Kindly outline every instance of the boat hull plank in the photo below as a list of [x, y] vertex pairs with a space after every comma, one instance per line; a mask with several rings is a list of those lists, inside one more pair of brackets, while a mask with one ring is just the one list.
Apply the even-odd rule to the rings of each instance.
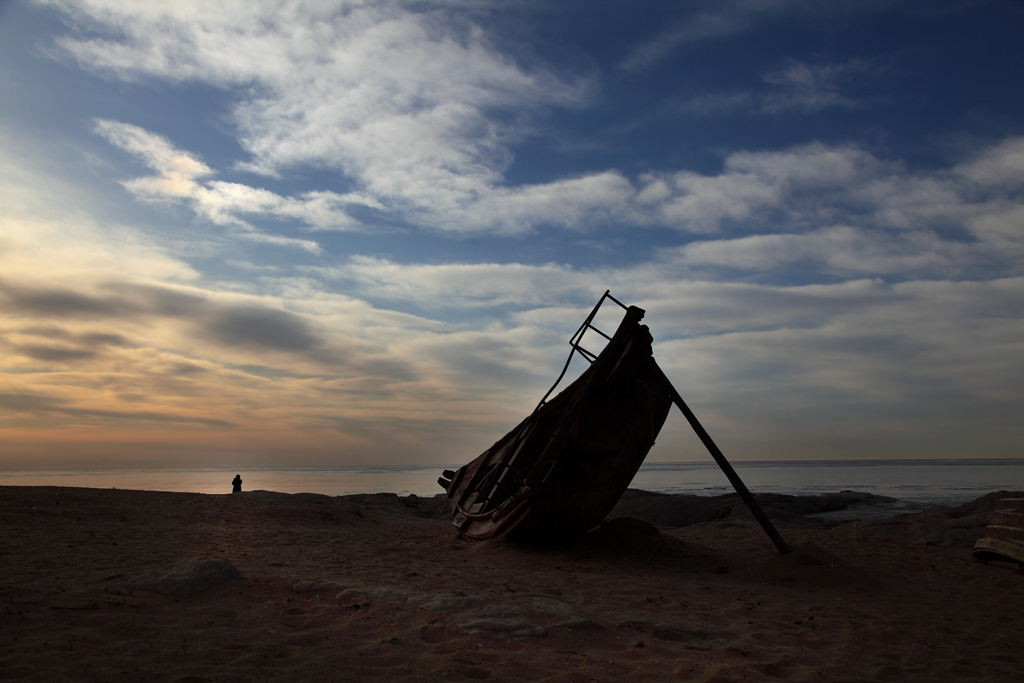
[[973, 557], [983, 562], [995, 561], [1016, 562], [1024, 567], [1024, 498], [1004, 498], [1000, 502], [982, 538], [977, 541], [972, 551]]

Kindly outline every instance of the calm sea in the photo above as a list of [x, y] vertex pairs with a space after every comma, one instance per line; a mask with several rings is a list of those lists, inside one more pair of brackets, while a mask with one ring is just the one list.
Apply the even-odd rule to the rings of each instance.
[[[920, 504], [958, 504], [996, 490], [1024, 490], [1024, 459], [963, 460], [752, 461], [731, 463], [751, 491], [801, 495], [850, 490], [866, 492]], [[234, 475], [241, 474], [244, 490], [260, 489], [291, 493], [308, 492], [335, 495], [374, 492], [386, 492], [427, 496], [442, 492], [436, 481], [442, 470], [458, 466], [403, 467], [372, 467], [306, 468], [258, 468], [233, 470], [219, 468], [185, 469], [171, 468], [20, 471], [0, 471], [0, 485], [66, 486], [211, 493], [229, 493]], [[656, 492], [703, 495], [718, 495], [732, 490], [722, 471], [712, 462], [646, 463], [630, 486]]]

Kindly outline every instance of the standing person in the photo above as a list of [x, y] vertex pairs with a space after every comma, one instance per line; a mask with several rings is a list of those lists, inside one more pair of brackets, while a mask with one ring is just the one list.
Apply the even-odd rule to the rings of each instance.
[[242, 479], [237, 473], [232, 482], [232, 493], [236, 493], [241, 492]]

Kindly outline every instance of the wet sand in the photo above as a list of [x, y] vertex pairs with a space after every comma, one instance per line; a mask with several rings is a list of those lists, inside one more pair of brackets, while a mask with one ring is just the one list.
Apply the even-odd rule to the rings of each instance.
[[[0, 487], [0, 680], [53, 681], [305, 681], [432, 680], [544, 681], [1015, 680], [1024, 668], [1024, 574], [1014, 565], [978, 564], [964, 547], [942, 547], [888, 533], [885, 526], [780, 524], [781, 533], [801, 551], [780, 557], [761, 530], [748, 524], [699, 524], [660, 532], [643, 522], [617, 520], [573, 548], [545, 549], [500, 542], [473, 544], [459, 540], [450, 524], [390, 496], [375, 505], [321, 497], [260, 494], [214, 495], [45, 487]], [[199, 557], [223, 558], [243, 575], [190, 597], [156, 592], [133, 580], [164, 575], [173, 563]]]

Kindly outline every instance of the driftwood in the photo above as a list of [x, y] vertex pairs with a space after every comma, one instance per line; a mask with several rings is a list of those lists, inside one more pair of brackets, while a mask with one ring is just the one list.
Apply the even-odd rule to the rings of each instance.
[[973, 557], [985, 563], [992, 561], [1015, 562], [1024, 568], [1024, 498], [1016, 497], [1007, 497], [1001, 499], [982, 538], [977, 541], [972, 551]]

